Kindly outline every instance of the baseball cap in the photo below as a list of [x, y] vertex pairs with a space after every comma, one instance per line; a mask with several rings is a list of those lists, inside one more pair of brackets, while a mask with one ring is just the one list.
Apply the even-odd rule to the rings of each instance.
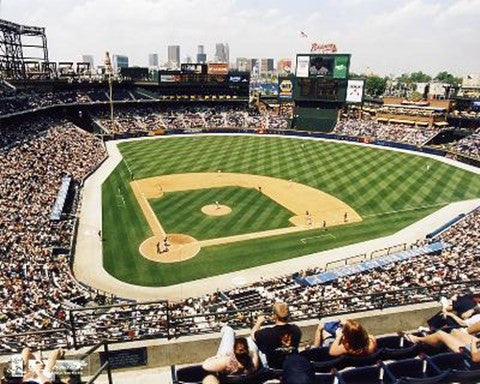
[[281, 318], [288, 318], [290, 315], [288, 304], [284, 302], [276, 302], [273, 306], [273, 310], [276, 315]]

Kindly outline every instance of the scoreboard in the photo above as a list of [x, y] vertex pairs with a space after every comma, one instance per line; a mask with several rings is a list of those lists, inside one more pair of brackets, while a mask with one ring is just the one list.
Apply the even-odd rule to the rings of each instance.
[[301, 100], [337, 101], [341, 102], [345, 101], [346, 91], [345, 83], [336, 79], [318, 78], [297, 78], [297, 87], [298, 91], [296, 95], [296, 99]]
[[314, 101], [337, 102], [343, 103], [346, 99], [348, 75], [349, 74], [350, 58], [350, 54], [299, 54], [297, 57], [295, 82], [294, 87], [294, 99], [298, 101]]

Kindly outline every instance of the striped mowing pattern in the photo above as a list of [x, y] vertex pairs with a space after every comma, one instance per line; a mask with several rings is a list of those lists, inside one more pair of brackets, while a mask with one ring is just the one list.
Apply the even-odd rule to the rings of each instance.
[[426, 158], [395, 152], [327, 142], [260, 137], [193, 137], [125, 143], [119, 147], [134, 172], [136, 178], [141, 178], [164, 174], [195, 172], [213, 172], [220, 168], [225, 172], [249, 173], [294, 180], [319, 189], [336, 196], [350, 205], [361, 214], [373, 214], [433, 204], [440, 204], [477, 197], [480, 193], [479, 178], [469, 172]]
[[[142, 241], [152, 235], [129, 186], [130, 175], [123, 161], [103, 184], [103, 207], [104, 265], [107, 271], [119, 279], [134, 284], [154, 286], [168, 285], [274, 262], [391, 234], [431, 213], [450, 202], [480, 197], [480, 176], [427, 158], [389, 151], [328, 142], [254, 136], [215, 136], [197, 137], [183, 137], [122, 143], [118, 146], [137, 179], [166, 174], [215, 171], [249, 173], [294, 180], [330, 193], [353, 207], [365, 219], [360, 223], [329, 229], [329, 236], [323, 236], [322, 229], [205, 248], [194, 258], [177, 264], [160, 264], [149, 261], [139, 255], [138, 248]], [[230, 230], [252, 232], [246, 228], [268, 229], [268, 225], [286, 227], [283, 209], [264, 196], [256, 197], [256, 191], [239, 188], [222, 188], [218, 191], [204, 190], [170, 194], [173, 200], [163, 207], [162, 199], [150, 202], [163, 223], [170, 230], [168, 220], [175, 220], [174, 226], [183, 225], [191, 231], [197, 230], [208, 238], [225, 236]], [[219, 199], [217, 193], [245, 204], [245, 208], [235, 221], [221, 226], [205, 225], [204, 216], [196, 222], [193, 212]], [[189, 210], [181, 208], [198, 202], [198, 208]], [[126, 205], [117, 204], [119, 194], [123, 196]], [[300, 240], [307, 237], [315, 239], [304, 243]], [[255, 205], [263, 197], [269, 201]], [[214, 220], [229, 220], [228, 216]]]
[[[159, 199], [153, 199], [149, 201], [155, 213], [160, 220], [167, 233], [184, 233], [201, 240], [287, 227], [291, 225], [288, 220], [294, 214], [261, 193], [257, 190], [249, 188], [225, 187], [227, 188], [215, 188], [181, 192], [168, 193]], [[203, 206], [212, 204], [216, 201], [233, 209], [229, 215], [217, 217], [207, 216], [200, 211]]]

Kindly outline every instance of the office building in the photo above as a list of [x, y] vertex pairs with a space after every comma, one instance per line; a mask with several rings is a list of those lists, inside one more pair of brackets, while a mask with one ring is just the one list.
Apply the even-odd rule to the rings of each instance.
[[216, 45], [215, 60], [216, 62], [221, 63], [229, 63], [229, 47], [228, 43], [217, 43]]
[[178, 45], [171, 45], [169, 46], [168, 47], [168, 56], [167, 54], [168, 60], [168, 65], [169, 67], [178, 68], [180, 67], [180, 46]]
[[204, 46], [202, 45], [198, 45], [197, 58], [197, 63], [206, 63], [207, 61], [207, 56], [204, 50]]
[[148, 55], [148, 66], [151, 67], [157, 67], [159, 66], [159, 62], [158, 55], [157, 53], [152, 53]]
[[128, 56], [122, 55], [115, 55], [114, 53], [113, 58], [113, 69], [118, 71], [121, 68], [128, 68], [129, 66], [129, 60]]
[[270, 58], [260, 59], [260, 73], [272, 73], [274, 69], [274, 59]]
[[247, 71], [253, 73], [258, 73], [259, 71], [259, 60], [257, 59], [249, 59], [247, 65]]
[[82, 62], [91, 64], [90, 65], [90, 68], [93, 69], [94, 67], [94, 59], [93, 55], [84, 54], [86, 55], [82, 55]]
[[249, 59], [247, 58], [241, 57], [236, 59], [236, 69], [243, 72], [248, 71], [249, 63]]

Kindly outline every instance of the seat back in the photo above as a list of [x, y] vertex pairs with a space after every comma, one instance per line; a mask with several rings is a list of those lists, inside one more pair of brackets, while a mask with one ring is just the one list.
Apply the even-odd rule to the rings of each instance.
[[378, 365], [374, 366], [360, 367], [349, 369], [338, 373], [339, 384], [382, 384], [391, 383], [394, 381], [394, 377], [385, 376], [384, 368]]
[[311, 361], [315, 368], [315, 372], [324, 373], [330, 372], [332, 368], [339, 370], [344, 367], [345, 356], [331, 356], [329, 353], [329, 347], [322, 347], [318, 348], [314, 348], [307, 350], [301, 352], [300, 355]]
[[409, 358], [417, 356], [419, 351], [419, 346], [407, 340], [401, 336], [388, 336], [377, 338], [377, 347], [383, 351], [380, 359], [387, 360], [392, 360]]
[[221, 384], [251, 384], [262, 383], [269, 378], [267, 369], [261, 369], [253, 374], [239, 375], [221, 375], [219, 378]]
[[345, 366], [360, 367], [374, 364], [379, 360], [380, 360], [381, 355], [384, 351], [380, 349], [375, 352], [375, 353], [365, 356], [354, 356], [346, 355], [346, 360], [345, 358], [344, 364]]
[[440, 370], [448, 372], [448, 379], [455, 381], [460, 381], [464, 380], [477, 381], [480, 379], [480, 364], [473, 363], [468, 357], [460, 353], [448, 352], [431, 357], [427, 357], [431, 362], [434, 365]]
[[389, 363], [385, 366], [385, 370], [391, 375], [397, 379], [397, 383], [412, 384], [420, 384], [435, 383], [444, 379], [448, 374], [448, 372], [441, 372], [431, 363], [425, 359], [405, 359]]
[[172, 377], [173, 375], [172, 382], [175, 384], [201, 384], [204, 377], [209, 374], [202, 368], [202, 365], [192, 365], [194, 366], [189, 366], [177, 369], [172, 365]]

